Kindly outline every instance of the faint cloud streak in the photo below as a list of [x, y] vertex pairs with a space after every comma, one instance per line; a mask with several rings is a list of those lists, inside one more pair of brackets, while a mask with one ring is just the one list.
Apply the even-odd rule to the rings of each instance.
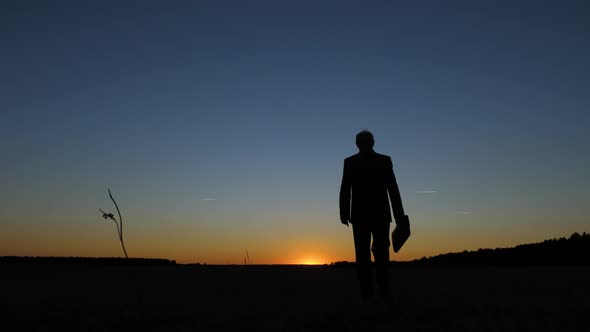
[[458, 211], [454, 213], [459, 214], [466, 215], [472, 213], [468, 211]]
[[218, 199], [214, 198], [202, 198], [201, 201], [215, 201]]
[[421, 190], [423, 191], [418, 191], [415, 193], [420, 194], [433, 194], [438, 192], [435, 190]]

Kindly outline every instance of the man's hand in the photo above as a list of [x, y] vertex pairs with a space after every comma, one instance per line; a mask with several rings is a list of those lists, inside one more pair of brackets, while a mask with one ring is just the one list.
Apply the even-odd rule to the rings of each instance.
[[349, 222], [350, 222], [348, 219], [342, 218], [340, 219], [342, 224], [346, 225], [347, 227], [349, 226]]

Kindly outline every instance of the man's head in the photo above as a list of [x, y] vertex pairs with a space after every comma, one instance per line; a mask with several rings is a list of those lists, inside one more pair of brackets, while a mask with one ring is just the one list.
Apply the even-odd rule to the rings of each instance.
[[374, 138], [372, 133], [366, 130], [363, 130], [356, 135], [356, 144], [360, 151], [371, 151], [374, 145]]

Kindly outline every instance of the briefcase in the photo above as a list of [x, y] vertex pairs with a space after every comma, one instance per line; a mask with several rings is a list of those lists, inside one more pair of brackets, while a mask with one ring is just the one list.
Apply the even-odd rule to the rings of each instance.
[[401, 221], [396, 220], [396, 226], [391, 235], [392, 243], [395, 254], [399, 251], [411, 234], [410, 231], [409, 217], [405, 214]]

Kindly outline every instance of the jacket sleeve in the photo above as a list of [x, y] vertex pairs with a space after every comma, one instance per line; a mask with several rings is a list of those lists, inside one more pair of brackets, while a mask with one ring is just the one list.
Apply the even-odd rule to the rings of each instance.
[[387, 171], [387, 188], [392, 206], [393, 214], [397, 222], [401, 220], [405, 215], [401, 199], [401, 197], [394, 172], [392, 163], [391, 158], [387, 158], [388, 163], [386, 173]]
[[345, 159], [343, 170], [342, 183], [341, 183], [339, 200], [340, 220], [350, 220], [351, 215], [350, 214], [351, 187], [352, 186], [351, 181], [350, 167]]

